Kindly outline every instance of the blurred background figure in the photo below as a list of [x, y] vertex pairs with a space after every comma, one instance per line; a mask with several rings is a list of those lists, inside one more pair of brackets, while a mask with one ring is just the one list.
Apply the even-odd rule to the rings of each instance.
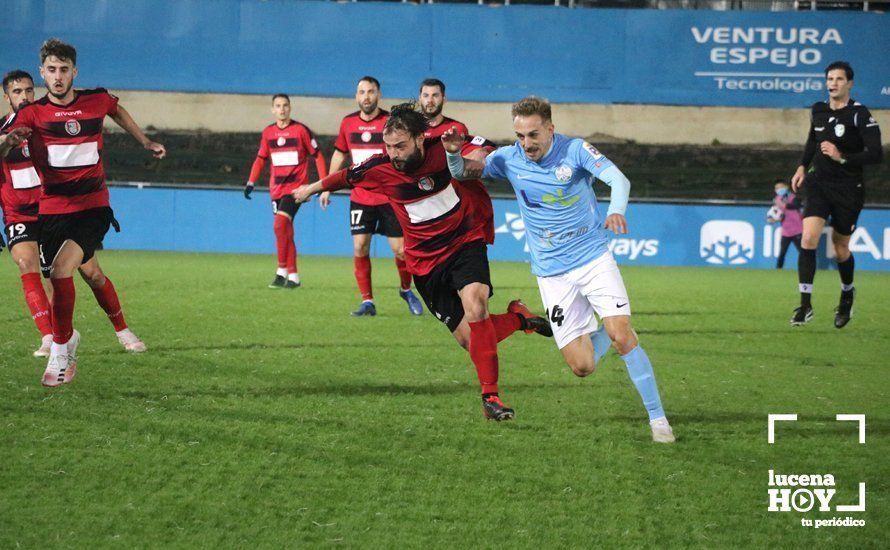
[[779, 252], [777, 258], [776, 269], [783, 269], [786, 254], [790, 244], [794, 244], [799, 254], [801, 247], [802, 223], [802, 205], [800, 199], [790, 189], [787, 183], [781, 179], [777, 179], [774, 184], [775, 194], [772, 206], [768, 212], [767, 218], [769, 223], [781, 223], [781, 238]]

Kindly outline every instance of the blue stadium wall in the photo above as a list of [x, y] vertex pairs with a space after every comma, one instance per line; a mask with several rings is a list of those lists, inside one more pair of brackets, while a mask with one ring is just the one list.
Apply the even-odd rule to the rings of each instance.
[[0, 0], [4, 31], [0, 36], [0, 68], [36, 67], [38, 46], [47, 36], [58, 36], [79, 46], [80, 85], [114, 89], [267, 94], [285, 89], [300, 95], [349, 97], [359, 75], [377, 75], [388, 97], [412, 97], [421, 78], [436, 76], [448, 82], [450, 98], [471, 101], [510, 101], [533, 92], [557, 102], [743, 106], [798, 108], [824, 98], [822, 71], [831, 60], [849, 59], [857, 71], [854, 97], [872, 108], [890, 108], [890, 17], [872, 12], [774, 12], [576, 9], [530, 6], [428, 5], [279, 0]]
[[[268, 194], [258, 191], [250, 202], [245, 200], [240, 190], [201, 190], [177, 188], [112, 187], [112, 203], [123, 230], [120, 234], [109, 233], [104, 244], [111, 249], [158, 250], [192, 252], [256, 253], [275, 254], [271, 205]], [[620, 264], [765, 268], [774, 267], [779, 238], [778, 226], [765, 223], [766, 206], [726, 206], [632, 203], [628, 212], [631, 234], [612, 239], [612, 250]], [[296, 217], [296, 239], [299, 254], [352, 256], [347, 196], [335, 195], [329, 209], [322, 211], [315, 200], [303, 206]], [[858, 269], [890, 271], [890, 209], [866, 209], [851, 242]], [[491, 259], [509, 261], [527, 261], [524, 226], [515, 200], [494, 199], [496, 241], [490, 252]], [[384, 238], [372, 240], [372, 255], [387, 257], [392, 255]], [[821, 266], [834, 266], [826, 258], [825, 238], [820, 246]], [[785, 264], [796, 266], [796, 251], [792, 248]]]

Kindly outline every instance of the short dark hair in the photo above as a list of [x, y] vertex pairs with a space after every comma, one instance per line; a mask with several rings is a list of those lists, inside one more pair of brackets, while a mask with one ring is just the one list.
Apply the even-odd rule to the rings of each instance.
[[367, 75], [359, 79], [358, 83], [364, 82], [362, 81], [368, 82], [375, 85], [379, 91], [381, 87], [380, 83], [375, 77]]
[[49, 56], [54, 56], [63, 61], [69, 61], [76, 67], [76, 59], [77, 55], [76, 50], [73, 46], [56, 38], [48, 38], [43, 44], [40, 50], [40, 61], [42, 65]]
[[835, 61], [829, 65], [825, 70], [825, 76], [827, 77], [829, 72], [833, 70], [844, 70], [846, 75], [847, 79], [851, 81], [854, 79], [854, 73], [853, 69], [849, 63], [845, 61]]
[[552, 121], [551, 106], [547, 99], [536, 96], [529, 96], [524, 98], [512, 106], [511, 114], [514, 119], [517, 116], [528, 116], [537, 115], [541, 117], [542, 121], [547, 122]]
[[383, 129], [384, 133], [400, 130], [405, 131], [413, 137], [422, 136], [429, 127], [427, 117], [417, 109], [417, 103], [414, 101], [409, 101], [392, 107], [388, 118]]
[[776, 178], [774, 182], [774, 185], [782, 184], [783, 185], [787, 185], [786, 180], [783, 178]]
[[2, 86], [4, 93], [8, 92], [8, 86], [13, 82], [18, 80], [27, 79], [31, 80], [33, 84], [34, 80], [28, 72], [18, 69], [17, 70], [13, 70], [5, 74], [2, 81]]
[[288, 95], [284, 93], [278, 93], [272, 96], [272, 98], [273, 103], [278, 98], [284, 98], [289, 103], [290, 103], [290, 99]]
[[435, 78], [429, 78], [422, 81], [420, 85], [419, 91], [422, 91], [422, 87], [431, 87], [435, 86], [439, 87], [442, 94], [444, 97], [446, 87], [444, 83], [440, 80]]

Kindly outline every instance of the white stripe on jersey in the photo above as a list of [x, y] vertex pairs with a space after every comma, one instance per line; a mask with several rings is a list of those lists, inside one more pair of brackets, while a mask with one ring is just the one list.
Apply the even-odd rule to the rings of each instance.
[[383, 149], [361, 149], [351, 149], [352, 160], [353, 164], [360, 164], [372, 156], [383, 153]]
[[296, 151], [285, 151], [281, 152], [271, 152], [271, 158], [273, 166], [294, 166], [299, 164], [299, 153]]
[[32, 165], [23, 169], [11, 169], [10, 172], [12, 183], [14, 189], [27, 189], [37, 187], [41, 185], [40, 179], [36, 171]]
[[54, 168], [63, 168], [87, 166], [94, 165], [99, 162], [98, 143], [94, 141], [78, 144], [65, 145], [55, 144], [47, 146], [49, 165]]
[[406, 204], [404, 206], [409, 215], [411, 223], [420, 223], [437, 218], [448, 212], [458, 205], [460, 200], [450, 182], [448, 186], [438, 193], [415, 202]]

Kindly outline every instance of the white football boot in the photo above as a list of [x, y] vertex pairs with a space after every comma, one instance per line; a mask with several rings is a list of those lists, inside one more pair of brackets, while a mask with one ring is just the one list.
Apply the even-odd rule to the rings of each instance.
[[33, 357], [48, 358], [50, 355], [50, 350], [53, 338], [51, 334], [47, 334], [42, 337], [41, 345], [38, 349], [33, 352]]
[[77, 363], [76, 352], [79, 345], [80, 337], [79, 333], [75, 330], [68, 342], [64, 353], [51, 354], [42, 379], [42, 384], [47, 387], [56, 387], [62, 384], [70, 383], [76, 375], [76, 365]]
[[146, 345], [128, 328], [116, 333], [119, 343], [124, 347], [126, 351], [134, 353], [141, 353], [146, 351]]
[[662, 417], [654, 420], [649, 423], [652, 431], [652, 435], [653, 441], [661, 443], [675, 443], [675, 438], [672, 429], [666, 418]]

